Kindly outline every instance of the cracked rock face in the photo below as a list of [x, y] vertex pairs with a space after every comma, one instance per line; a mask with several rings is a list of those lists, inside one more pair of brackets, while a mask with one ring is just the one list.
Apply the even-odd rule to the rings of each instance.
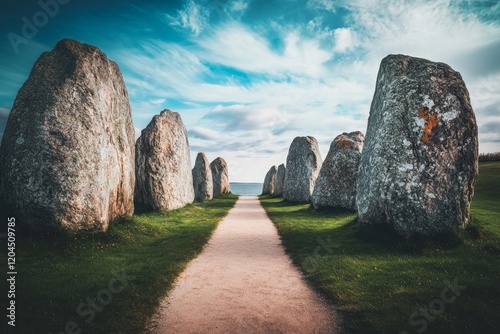
[[197, 156], [194, 168], [192, 169], [193, 181], [195, 196], [195, 200], [200, 201], [204, 201], [213, 199], [213, 181], [212, 174], [209, 162], [205, 154], [200, 152]]
[[230, 191], [230, 186], [228, 172], [228, 166], [226, 162], [223, 158], [219, 157], [210, 163], [210, 167], [212, 172], [213, 180], [213, 197], [218, 196], [222, 194], [229, 193]]
[[276, 177], [278, 168], [274, 164], [266, 174], [263, 185], [263, 189], [262, 194], [265, 195], [263, 194], [273, 195], [275, 190]]
[[32, 230], [106, 231], [110, 221], [120, 216], [131, 216], [134, 210], [133, 198], [134, 190], [134, 131], [127, 91], [119, 67], [107, 58], [98, 48], [72, 40], [66, 39], [59, 42], [53, 50], [42, 54], [36, 62], [27, 80], [19, 91], [10, 114], [0, 150], [0, 196], [9, 213], [16, 217], [20, 224]]
[[278, 196], [282, 196], [283, 194], [284, 180], [286, 172], [286, 169], [284, 164], [280, 164], [278, 167], [276, 176], [276, 180], [273, 195]]
[[289, 149], [286, 164], [286, 172], [284, 182], [283, 195], [283, 199], [293, 202], [310, 203], [311, 197], [317, 177], [319, 173], [322, 164], [322, 160], [317, 141], [314, 137], [308, 136], [306, 137], [296, 137], [293, 141]]
[[356, 210], [356, 189], [358, 169], [363, 148], [364, 136], [361, 132], [357, 131], [356, 132], [344, 133], [336, 137], [331, 144], [328, 154], [323, 163], [313, 191], [312, 202], [314, 208], [327, 207], [335, 207]]
[[445, 64], [401, 55], [390, 55], [382, 60], [370, 112], [366, 137], [359, 170], [357, 193], [357, 203], [358, 219], [361, 225], [378, 224], [390, 224], [401, 234], [407, 237], [414, 235], [434, 235], [447, 232], [456, 228], [464, 228], [469, 218], [469, 208], [478, 171], [477, 161], [478, 157], [477, 125], [466, 87], [460, 75]]
[[165, 109], [159, 115], [155, 115], [152, 120], [142, 132], [136, 143], [136, 182], [135, 197], [136, 205], [142, 210], [170, 210], [182, 207], [194, 201], [194, 193], [193, 178], [191, 168], [189, 144], [186, 129], [179, 114]]

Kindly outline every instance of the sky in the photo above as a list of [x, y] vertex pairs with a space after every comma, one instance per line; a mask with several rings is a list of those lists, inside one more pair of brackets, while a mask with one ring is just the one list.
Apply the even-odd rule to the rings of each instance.
[[494, 0], [252, 0], [109, 1], [83, 0], [26, 0], [21, 7], [14, 2], [2, 2], [0, 8], [0, 137], [18, 90], [27, 78], [34, 63], [42, 52], [49, 51], [63, 38], [72, 38], [98, 47], [120, 66], [129, 94], [137, 137], [153, 116], [165, 109], [180, 112], [188, 132], [193, 165], [197, 152], [204, 152], [211, 161], [221, 155], [228, 163], [231, 182], [262, 182], [269, 167], [285, 162], [290, 143], [297, 136], [313, 135], [318, 140], [323, 159], [333, 139], [341, 133], [359, 130], [365, 132], [380, 61], [389, 54], [403, 54], [446, 63], [461, 73], [469, 91], [479, 127], [479, 152], [500, 152], [500, 1]]

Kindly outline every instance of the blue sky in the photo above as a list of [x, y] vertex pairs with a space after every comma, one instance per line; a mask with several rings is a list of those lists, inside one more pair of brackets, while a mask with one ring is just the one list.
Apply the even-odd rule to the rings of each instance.
[[[222, 155], [229, 163], [231, 181], [261, 182], [270, 166], [285, 161], [289, 145], [295, 136], [310, 135], [317, 137], [324, 158], [332, 138], [345, 131], [365, 131], [378, 68], [382, 58], [391, 53], [406, 54], [447, 63], [462, 74], [469, 90], [479, 126], [480, 152], [500, 151], [500, 2], [484, 0], [425, 1], [367, 0], [299, 0], [131, 1], [60, 0], [59, 9], [44, 21], [39, 1], [27, 0], [22, 7], [3, 2], [0, 13], [0, 136], [18, 90], [26, 79], [35, 61], [42, 52], [50, 50], [62, 38], [71, 38], [97, 46], [119, 65], [123, 73], [131, 101], [134, 125], [137, 133], [146, 126], [154, 115], [167, 108], [180, 113], [188, 130], [193, 162], [197, 151], [205, 152], [210, 160]], [[40, 23], [37, 31], [14, 47], [8, 37], [12, 33], [22, 36], [24, 21]], [[56, 0], [40, 0], [47, 3]]]

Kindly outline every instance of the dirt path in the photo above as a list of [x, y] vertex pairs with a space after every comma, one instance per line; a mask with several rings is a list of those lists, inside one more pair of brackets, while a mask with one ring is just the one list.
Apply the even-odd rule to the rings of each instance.
[[181, 275], [169, 296], [163, 300], [157, 314], [152, 318], [151, 325], [152, 333], [328, 333], [338, 333], [338, 324], [335, 311], [318, 297], [307, 285], [284, 251], [276, 229], [267, 216], [257, 197], [240, 197], [235, 206], [221, 223], [202, 253], [192, 261]]

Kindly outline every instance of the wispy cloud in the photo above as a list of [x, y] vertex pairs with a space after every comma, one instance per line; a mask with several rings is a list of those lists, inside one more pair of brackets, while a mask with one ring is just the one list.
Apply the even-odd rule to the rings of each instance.
[[210, 14], [210, 10], [192, 0], [188, 1], [182, 9], [178, 10], [175, 16], [168, 15], [166, 16], [171, 26], [177, 26], [189, 30], [197, 37], [203, 30], [207, 24]]
[[284, 38], [284, 47], [281, 54], [272, 49], [270, 41], [265, 36], [238, 22], [230, 22], [217, 27], [208, 35], [198, 42], [204, 52], [200, 56], [206, 61], [231, 67], [244, 71], [275, 76], [293, 74], [318, 76], [325, 71], [324, 65], [332, 56], [330, 52], [321, 48], [319, 41], [301, 36], [299, 29], [288, 32]]
[[[136, 136], [154, 115], [167, 108], [180, 112], [188, 131], [192, 152], [205, 151], [211, 160], [220, 155], [228, 160], [234, 181], [260, 181], [272, 164], [284, 162], [290, 142], [298, 135], [313, 135], [317, 137], [322, 154], [326, 154], [330, 143], [340, 132], [358, 130], [365, 131], [378, 68], [382, 58], [391, 53], [405, 54], [448, 63], [462, 74], [469, 90], [479, 126], [480, 151], [500, 151], [500, 134], [495, 132], [500, 121], [500, 63], [497, 56], [500, 51], [500, 4], [494, 1], [452, 0], [325, 0], [260, 2], [248, 0], [181, 0], [179, 5], [172, 2], [159, 6], [151, 1], [137, 18], [137, 8], [122, 16], [130, 19], [130, 25], [120, 25], [120, 44], [99, 33], [105, 25], [94, 17], [95, 28], [89, 29], [87, 20], [81, 20], [80, 36], [89, 36], [87, 42], [100, 46], [122, 69], [131, 100]], [[9, 66], [0, 67], [3, 91], [0, 95], [0, 106], [8, 108], [30, 69], [25, 66], [16, 68], [16, 60], [8, 58]], [[66, 31], [74, 31], [77, 21], [67, 20], [73, 24]], [[38, 56], [42, 50], [37, 48], [32, 52]], [[30, 54], [30, 65], [37, 58]]]
[[335, 46], [334, 50], [338, 52], [344, 52], [353, 49], [356, 45], [354, 34], [351, 29], [347, 28], [339, 28], [334, 31]]

